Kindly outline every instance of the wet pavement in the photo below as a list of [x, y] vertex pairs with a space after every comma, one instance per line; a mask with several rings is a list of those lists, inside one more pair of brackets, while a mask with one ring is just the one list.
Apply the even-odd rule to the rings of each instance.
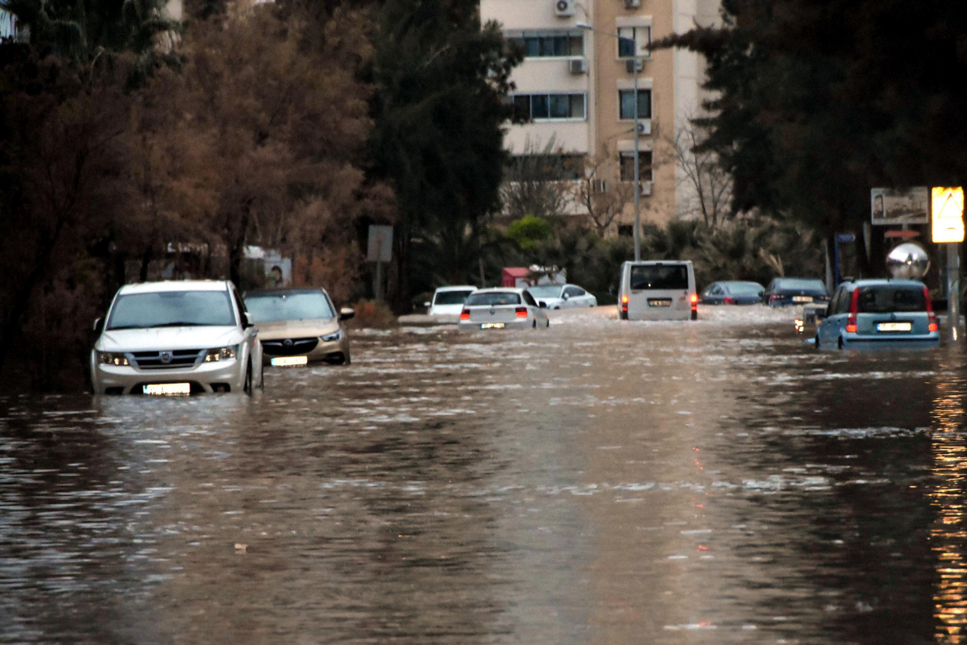
[[706, 309], [696, 323], [620, 323], [597, 312], [564, 312], [547, 331], [475, 334], [435, 326], [355, 333], [352, 366], [267, 371], [265, 393], [177, 399], [0, 396], [0, 643], [400, 643], [404, 644], [967, 643], [967, 535], [965, 531], [965, 357], [956, 351], [817, 353], [792, 332], [792, 311]]

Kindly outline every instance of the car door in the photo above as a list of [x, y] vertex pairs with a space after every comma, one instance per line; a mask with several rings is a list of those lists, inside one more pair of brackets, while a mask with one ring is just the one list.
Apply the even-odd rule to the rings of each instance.
[[261, 345], [258, 341], [256, 326], [248, 326], [248, 320], [249, 316], [243, 300], [238, 293], [233, 283], [231, 286], [232, 294], [238, 309], [239, 317], [239, 322], [245, 333], [246, 356], [251, 357], [251, 364], [253, 367], [253, 384], [261, 386], [261, 372], [262, 356]]
[[848, 303], [848, 294], [845, 286], [841, 286], [836, 291], [827, 308], [827, 314], [820, 326], [820, 338], [821, 344], [827, 347], [834, 347], [841, 333], [841, 329], [845, 324], [846, 315], [848, 307], [844, 307], [844, 303]]
[[709, 287], [708, 287], [703, 295], [703, 300], [708, 304], [721, 304], [723, 300], [723, 287], [718, 283], [714, 283]]
[[590, 304], [587, 294], [582, 288], [571, 286], [566, 289], [569, 295], [569, 301], [568, 299], [569, 306], [575, 308], [588, 307]]

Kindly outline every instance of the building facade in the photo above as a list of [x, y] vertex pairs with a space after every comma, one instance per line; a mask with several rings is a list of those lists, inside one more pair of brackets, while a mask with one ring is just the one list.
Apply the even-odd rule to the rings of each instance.
[[[596, 177], [592, 190], [604, 192], [621, 190], [626, 205], [608, 228], [612, 232], [629, 232], [635, 217], [629, 185], [634, 183], [635, 113], [637, 108], [640, 187], [640, 213], [642, 223], [662, 224], [686, 213], [685, 205], [694, 201], [694, 191], [676, 162], [673, 142], [680, 129], [689, 127], [689, 119], [698, 113], [703, 99], [704, 58], [688, 51], [663, 49], [651, 53], [650, 43], [673, 33], [682, 33], [696, 26], [718, 23], [720, 0], [480, 0], [481, 20], [499, 22], [506, 36], [524, 46], [525, 59], [512, 76], [516, 87], [512, 99], [519, 114], [529, 120], [526, 124], [509, 126], [505, 138], [507, 148], [517, 157], [553, 150], [567, 159], [579, 155], [584, 161], [581, 173]], [[577, 203], [571, 214], [581, 214], [581, 203]], [[634, 91], [636, 70], [638, 93]]]

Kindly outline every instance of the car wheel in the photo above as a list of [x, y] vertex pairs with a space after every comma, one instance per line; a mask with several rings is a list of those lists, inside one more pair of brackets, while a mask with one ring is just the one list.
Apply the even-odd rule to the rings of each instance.
[[821, 348], [820, 337], [818, 333], [815, 337], [815, 346], [817, 350]]
[[844, 341], [842, 337], [841, 336], [838, 340], [838, 349], [842, 350], [845, 349], [845, 345]]
[[533, 322], [532, 328], [535, 329], [537, 328], [537, 323], [536, 318]]
[[351, 355], [347, 352], [344, 359], [343, 365], [347, 366], [351, 365]]
[[251, 396], [253, 392], [252, 381], [252, 376], [251, 361], [247, 364], [245, 379], [243, 386], [243, 392]]
[[263, 391], [264, 391], [265, 387], [264, 378], [264, 364], [262, 364], [260, 368], [260, 372], [259, 389]]
[[694, 321], [698, 320], [698, 313], [696, 310], [692, 310], [691, 315], [691, 320]]
[[549, 328], [550, 325], [549, 320], [548, 318], [546, 321], [545, 327], [548, 328]]

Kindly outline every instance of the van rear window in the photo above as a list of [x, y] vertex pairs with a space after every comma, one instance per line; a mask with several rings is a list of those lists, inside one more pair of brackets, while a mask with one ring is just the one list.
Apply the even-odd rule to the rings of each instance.
[[926, 300], [922, 287], [913, 287], [884, 285], [860, 288], [857, 303], [859, 313], [925, 312], [926, 310]]
[[630, 283], [630, 289], [635, 290], [651, 289], [656, 290], [685, 290], [689, 289], [687, 265], [666, 264], [668, 265], [635, 265], [631, 266]]

